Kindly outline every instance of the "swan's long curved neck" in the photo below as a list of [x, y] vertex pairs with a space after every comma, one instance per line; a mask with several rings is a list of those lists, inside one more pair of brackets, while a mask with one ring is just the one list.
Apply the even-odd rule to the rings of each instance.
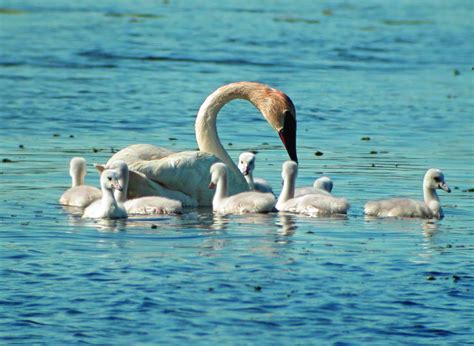
[[123, 173], [122, 177], [119, 181], [122, 187], [122, 190], [115, 190], [114, 193], [115, 198], [117, 202], [122, 204], [126, 202], [127, 200], [128, 190], [129, 180], [129, 176], [128, 172], [124, 172], [126, 173]]
[[234, 83], [222, 87], [218, 89], [210, 95], [207, 98], [200, 108], [195, 123], [196, 138], [200, 151], [213, 154], [225, 163], [230, 170], [237, 174], [241, 174], [237, 166], [232, 160], [227, 152], [222, 145], [217, 132], [216, 121], [217, 115], [224, 105], [234, 99], [244, 99], [249, 101], [259, 109], [258, 104], [258, 93], [251, 83]]
[[218, 180], [216, 185], [216, 189], [213, 201], [213, 203], [215, 202], [217, 203], [227, 197], [227, 185], [228, 183], [226, 174], [220, 176]]
[[251, 190], [255, 190], [255, 186], [253, 177], [252, 173], [248, 173], [248, 174], [244, 176], [245, 180], [246, 180], [248, 185], [250, 189]]
[[439, 203], [439, 198], [437, 194], [435, 189], [425, 186], [423, 188], [424, 201], [427, 205], [428, 204], [433, 201], [438, 201]]
[[102, 195], [101, 204], [104, 209], [104, 210], [108, 210], [117, 205], [116, 199], [114, 197], [113, 191], [105, 188], [102, 188]]
[[293, 174], [284, 179], [282, 190], [278, 199], [277, 204], [278, 205], [282, 203], [284, 203], [290, 199], [294, 198], [295, 184], [296, 178], [296, 174]]
[[84, 175], [78, 173], [74, 173], [76, 174], [71, 175], [72, 181], [72, 187], [81, 186], [79, 185], [84, 185]]

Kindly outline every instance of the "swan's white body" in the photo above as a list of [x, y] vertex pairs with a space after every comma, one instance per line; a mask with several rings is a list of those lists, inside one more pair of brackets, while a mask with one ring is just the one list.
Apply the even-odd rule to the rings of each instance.
[[103, 171], [100, 177], [102, 195], [101, 199], [96, 201], [87, 207], [84, 211], [83, 218], [96, 218], [119, 219], [128, 217], [126, 210], [121, 204], [117, 202], [114, 196], [113, 190], [122, 190], [122, 188], [118, 181], [116, 171], [111, 169]]
[[212, 201], [213, 211], [222, 214], [232, 214], [255, 213], [265, 213], [273, 211], [276, 201], [274, 195], [270, 193], [262, 193], [253, 191], [243, 192], [228, 197], [227, 188], [228, 183], [227, 178], [228, 171], [226, 165], [222, 163], [216, 163], [210, 167], [211, 178], [210, 189], [215, 189], [215, 193]]
[[443, 173], [438, 169], [429, 169], [424, 176], [423, 187], [424, 201], [420, 201], [412, 199], [402, 198], [397, 198], [381, 200], [370, 201], [365, 204], [364, 213], [369, 216], [382, 217], [400, 217], [431, 218], [440, 219], [444, 217], [443, 211], [440, 204], [436, 189], [441, 189], [449, 193], [451, 191], [449, 187], [445, 182]]
[[72, 187], [63, 193], [59, 200], [59, 204], [84, 208], [91, 204], [92, 202], [101, 198], [101, 190], [92, 186], [84, 185], [85, 176], [87, 172], [85, 159], [81, 157], [73, 157], [70, 162], [70, 168], [69, 172], [72, 179]]
[[[120, 184], [123, 188], [114, 192], [117, 202], [123, 204], [128, 214], [144, 215], [167, 214], [178, 214], [182, 213], [182, 204], [180, 201], [158, 196], [148, 196], [131, 199], [127, 199], [127, 193], [128, 189], [130, 172], [129, 173], [128, 165], [123, 161], [117, 160], [112, 162], [105, 167], [107, 169], [114, 169], [117, 174], [117, 178]], [[105, 169], [97, 164], [96, 167], [99, 171]]]
[[274, 193], [271, 187], [266, 180], [259, 178], [253, 178], [253, 172], [255, 168], [255, 164], [256, 154], [249, 152], [244, 152], [239, 155], [238, 167], [240, 171], [244, 176], [250, 190], [255, 191], [267, 193]]
[[333, 187], [333, 182], [330, 177], [322, 176], [314, 181], [313, 186], [310, 186], [295, 188], [295, 191], [294, 196], [297, 197], [308, 194], [318, 194], [331, 195], [331, 194]]
[[188, 151], [173, 153], [165, 149], [145, 144], [132, 145], [116, 153], [109, 161], [122, 160], [127, 163], [131, 171], [136, 173], [134, 182], [131, 178], [128, 192], [130, 197], [136, 197], [158, 195], [178, 200], [186, 206], [208, 206], [212, 204], [213, 194], [201, 182], [209, 180], [210, 176], [209, 170], [211, 165], [220, 161], [224, 162], [229, 168], [229, 192], [233, 194], [249, 190], [248, 186], [243, 176], [222, 145], [217, 134], [216, 122], [217, 114], [224, 105], [234, 99], [240, 98], [248, 100], [258, 108], [267, 121], [279, 134], [291, 158], [297, 161], [296, 152], [296, 116], [294, 107], [290, 99], [284, 93], [259, 83], [243, 82], [226, 85], [218, 89], [207, 98], [200, 108], [195, 123], [196, 135], [199, 151]]
[[275, 208], [280, 211], [284, 211], [312, 216], [324, 216], [342, 214], [346, 214], [349, 207], [348, 201], [344, 198], [337, 198], [330, 195], [318, 194], [309, 194], [296, 197], [294, 195], [297, 172], [298, 167], [296, 163], [292, 161], [288, 161], [283, 164], [282, 170], [283, 186], [282, 190]]

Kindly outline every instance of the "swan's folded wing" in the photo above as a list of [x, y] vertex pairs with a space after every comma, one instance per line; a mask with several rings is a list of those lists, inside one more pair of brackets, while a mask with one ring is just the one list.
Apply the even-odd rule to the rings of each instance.
[[180, 191], [196, 199], [200, 205], [209, 205], [213, 195], [213, 191], [208, 189], [208, 185], [210, 181], [210, 166], [219, 161], [215, 156], [206, 153], [194, 151], [185, 151], [170, 155], [158, 160], [144, 161], [137, 161], [131, 164], [130, 168], [143, 174], [149, 179], [159, 183], [168, 189]]
[[158, 160], [168, 156], [175, 153], [167, 149], [148, 144], [135, 144], [127, 147], [114, 154], [107, 163], [107, 165], [116, 160], [122, 160], [126, 162], [129, 166], [137, 161], [146, 160]]

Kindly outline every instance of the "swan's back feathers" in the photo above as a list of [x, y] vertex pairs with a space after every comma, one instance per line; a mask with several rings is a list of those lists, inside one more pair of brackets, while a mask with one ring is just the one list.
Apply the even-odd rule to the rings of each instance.
[[346, 214], [350, 206], [346, 198], [341, 198], [320, 194], [308, 194], [290, 199], [281, 206], [279, 210], [303, 214], [313, 216], [324, 216], [340, 214]]
[[276, 199], [274, 195], [270, 193], [263, 193], [250, 191], [241, 193], [225, 198], [219, 206], [214, 206], [214, 211], [221, 213], [264, 213], [273, 211], [276, 203]]
[[127, 200], [124, 204], [126, 209], [129, 214], [138, 214], [142, 215], [159, 214], [178, 214], [182, 213], [182, 203], [178, 201], [162, 197], [154, 196], [148, 197], [142, 197], [137, 199]]
[[310, 186], [307, 186], [305, 187], [296, 188], [293, 196], [297, 197], [309, 194], [319, 194], [329, 196], [331, 195], [331, 193], [327, 191], [317, 188]]
[[412, 199], [399, 198], [370, 201], [365, 204], [364, 213], [369, 216], [386, 217], [412, 217], [429, 218], [438, 217], [424, 202]]
[[80, 185], [67, 189], [59, 199], [59, 204], [65, 205], [84, 208], [88, 206], [96, 200], [100, 199], [102, 195], [101, 191], [97, 188], [92, 186], [84, 185]]
[[259, 178], [254, 178], [254, 189], [259, 192], [265, 193], [269, 193], [274, 194], [272, 188], [266, 180]]
[[133, 144], [119, 151], [112, 156], [107, 163], [107, 165], [112, 162], [118, 160], [124, 161], [129, 165], [133, 162], [140, 160], [158, 160], [170, 155], [174, 153], [174, 152], [164, 148], [148, 144]]
[[[194, 205], [208, 206], [212, 205], [213, 192], [209, 190], [206, 183], [210, 179], [210, 175], [209, 171], [212, 164], [221, 161], [213, 155], [206, 153], [194, 151], [185, 151], [167, 156], [159, 160], [143, 161], [136, 161], [129, 164], [129, 168], [144, 174], [148, 178], [161, 186], [170, 190], [176, 190], [189, 196], [193, 196], [196, 202]], [[234, 175], [230, 174], [229, 179], [229, 186], [230, 194], [238, 193], [249, 189], [244, 180], [236, 181]], [[131, 182], [129, 189], [135, 189], [135, 184]], [[166, 196], [175, 199], [179, 199], [167, 194]]]

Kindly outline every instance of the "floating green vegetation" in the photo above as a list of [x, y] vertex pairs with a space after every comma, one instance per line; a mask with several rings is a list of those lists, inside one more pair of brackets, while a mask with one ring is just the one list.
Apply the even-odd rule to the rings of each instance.
[[24, 10], [23, 10], [8, 8], [0, 8], [0, 14], [7, 15], [15, 15], [24, 14], [28, 12]]
[[395, 25], [393, 26], [402, 25], [420, 25], [433, 24], [433, 22], [428, 20], [396, 20], [389, 19], [385, 20], [382, 20], [383, 24], [390, 25]]
[[331, 9], [327, 8], [322, 11], [323, 15], [327, 16], [331, 16], [333, 15], [333, 11]]
[[274, 18], [274, 21], [277, 22], [297, 23], [312, 24], [320, 24], [320, 21], [318, 20], [308, 19], [289, 17], [285, 17], [283, 18]]
[[112, 17], [122, 18], [137, 19], [159, 19], [164, 17], [161, 15], [152, 14], [144, 13], [106, 13], [105, 16]]

